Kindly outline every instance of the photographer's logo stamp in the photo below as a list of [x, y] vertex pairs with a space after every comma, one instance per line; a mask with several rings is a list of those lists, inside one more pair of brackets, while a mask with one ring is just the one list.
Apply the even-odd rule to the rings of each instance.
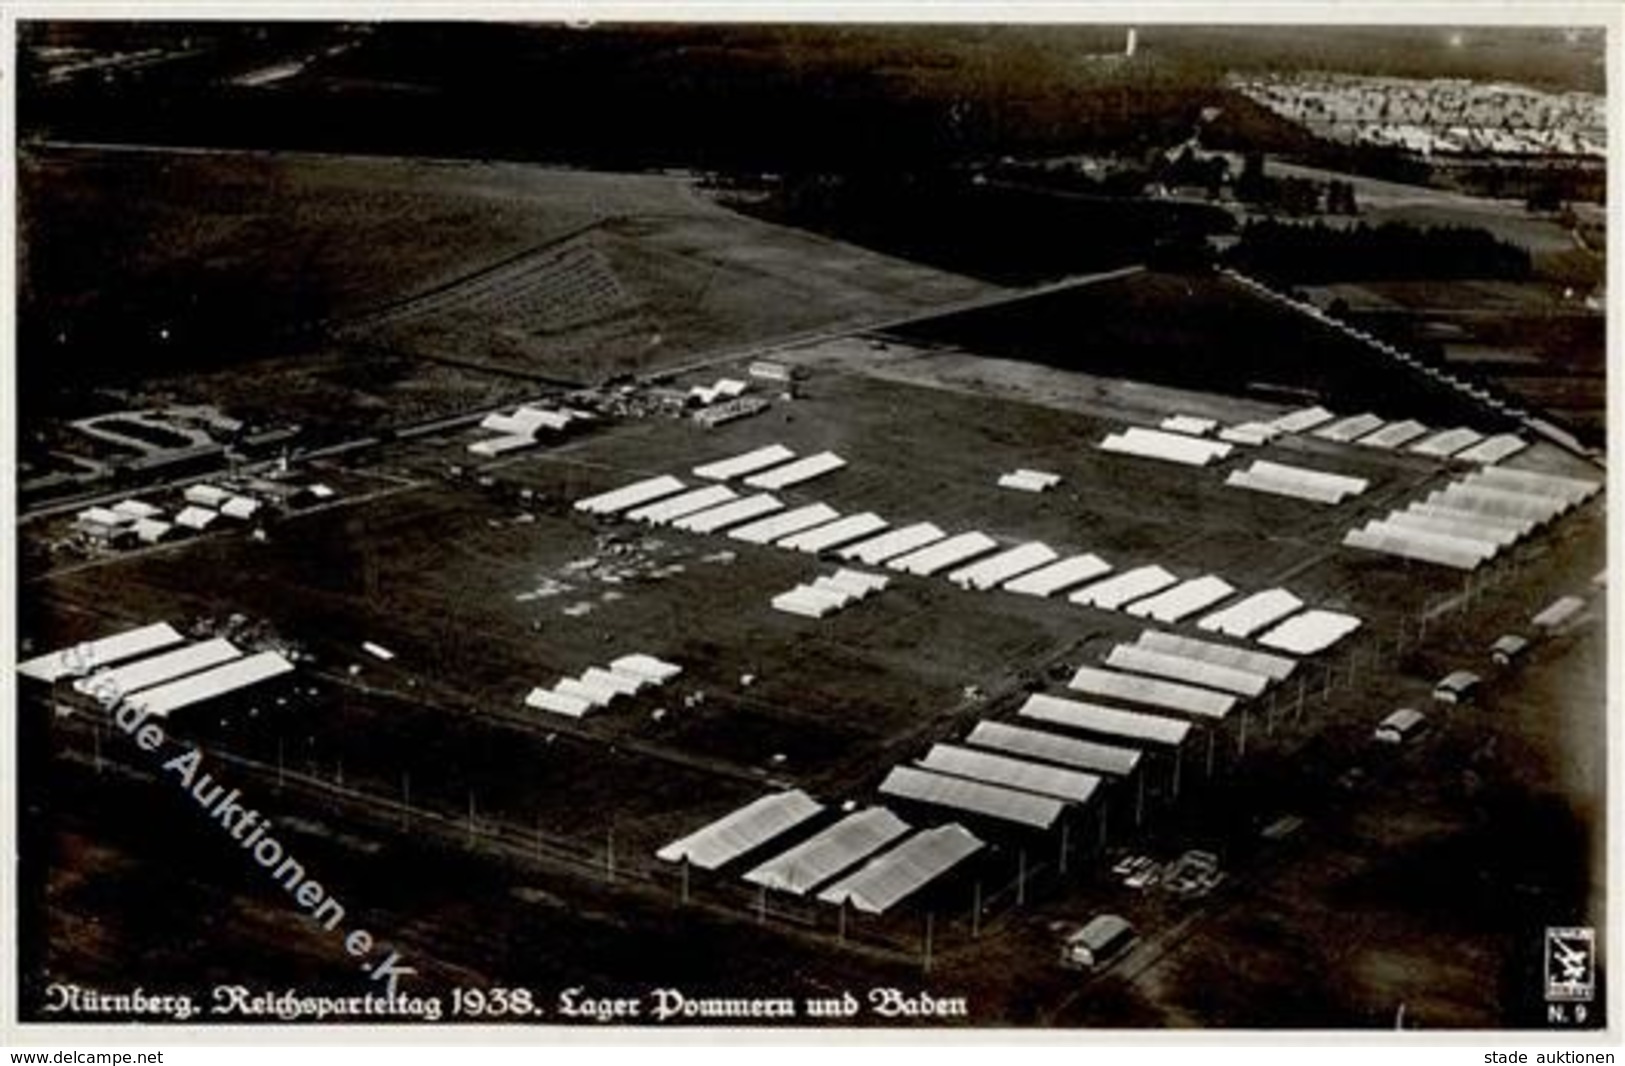
[[1595, 992], [1595, 951], [1594, 930], [1589, 927], [1547, 927], [1545, 939], [1545, 997], [1548, 1002], [1569, 1003], [1591, 1001]]

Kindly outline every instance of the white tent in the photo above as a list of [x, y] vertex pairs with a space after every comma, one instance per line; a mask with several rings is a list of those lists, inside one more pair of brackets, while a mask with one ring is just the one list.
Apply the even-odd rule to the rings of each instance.
[[257, 513], [261, 506], [260, 501], [251, 497], [238, 495], [229, 499], [220, 507], [220, 513], [224, 516], [243, 521], [249, 520]]
[[1204, 466], [1229, 454], [1233, 446], [1227, 443], [1137, 427], [1132, 427], [1122, 432], [1108, 436], [1097, 446], [1106, 451], [1172, 462], [1185, 465]]
[[491, 458], [532, 447], [537, 443], [533, 437], [528, 434], [512, 434], [479, 440], [469, 444], [466, 449], [472, 454], [485, 458]]
[[709, 485], [653, 502], [631, 510], [627, 516], [630, 520], [659, 525], [667, 524], [681, 517], [717, 506], [737, 498], [737, 494], [725, 485]]
[[145, 544], [155, 544], [165, 539], [173, 530], [173, 524], [168, 522], [150, 518], [141, 518], [136, 520], [132, 527], [138, 540]]
[[711, 534], [740, 523], [782, 510], [785, 505], [772, 495], [763, 493], [727, 502], [715, 507], [690, 514], [676, 520], [673, 524], [675, 528], [700, 534]]
[[526, 706], [573, 718], [583, 718], [591, 709], [593, 705], [587, 700], [579, 697], [566, 695], [547, 688], [538, 687], [532, 689], [525, 699]]
[[673, 863], [686, 861], [701, 869], [714, 870], [802, 824], [823, 811], [825, 807], [799, 789], [792, 789], [763, 797], [708, 824], [691, 834], [667, 845], [656, 853], [662, 861]]
[[1189, 580], [1145, 598], [1134, 601], [1125, 608], [1126, 612], [1137, 617], [1148, 617], [1167, 623], [1175, 623], [1232, 595], [1235, 591], [1234, 587], [1215, 575], [1207, 575]]
[[1492, 466], [1480, 470], [1464, 479], [1468, 483], [1479, 484], [1534, 495], [1554, 496], [1571, 504], [1582, 502], [1601, 489], [1599, 482], [1531, 471]]
[[583, 512], [607, 515], [615, 514], [682, 491], [686, 488], [684, 482], [670, 475], [664, 475], [640, 481], [622, 488], [583, 499], [574, 504], [575, 509]]
[[1514, 434], [1499, 434], [1487, 438], [1481, 442], [1457, 454], [1455, 458], [1465, 461], [1486, 464], [1495, 464], [1524, 450], [1528, 445], [1526, 441]]
[[980, 747], [1027, 756], [1096, 773], [1122, 777], [1133, 773], [1140, 761], [1140, 754], [1137, 750], [1069, 737], [1046, 731], [1025, 728], [983, 719], [973, 728], [967, 738], [968, 743]]
[[902, 555], [943, 539], [947, 535], [932, 523], [923, 522], [882, 533], [878, 536], [841, 548], [837, 553], [843, 559], [860, 561], [868, 565], [879, 565], [894, 557]]
[[1352, 442], [1357, 438], [1370, 434], [1384, 425], [1384, 420], [1370, 413], [1345, 417], [1316, 429], [1314, 435], [1323, 439], [1344, 443]]
[[884, 589], [890, 584], [890, 578], [885, 575], [875, 574], [840, 567], [834, 575], [826, 579], [832, 586], [846, 590], [853, 596], [860, 599], [870, 594]]
[[220, 513], [200, 506], [188, 505], [176, 516], [175, 525], [191, 530], [200, 532], [206, 529], [218, 519]]
[[1292, 617], [1274, 627], [1258, 639], [1261, 644], [1300, 655], [1313, 654], [1330, 647], [1361, 626], [1360, 620], [1352, 615], [1326, 610], [1312, 609]]
[[1267, 676], [1153, 649], [1137, 644], [1118, 644], [1109, 653], [1105, 664], [1115, 669], [1134, 672], [1197, 685], [1244, 697], [1255, 697], [1263, 693], [1270, 681]]
[[1330, 504], [1336, 504], [1351, 496], [1364, 492], [1368, 485], [1367, 480], [1337, 475], [1313, 469], [1257, 460], [1246, 469], [1231, 471], [1226, 480], [1227, 485]]
[[1004, 551], [981, 561], [951, 572], [948, 577], [951, 582], [965, 589], [991, 589], [1018, 575], [1055, 561], [1058, 557], [1057, 552], [1040, 542], [1029, 542]]
[[770, 603], [775, 610], [809, 618], [822, 618], [844, 607], [851, 597], [817, 589], [802, 584], [786, 592], [774, 596]]
[[187, 644], [175, 649], [95, 672], [74, 682], [74, 689], [85, 694], [109, 693], [120, 699], [140, 690], [240, 658], [241, 652], [228, 640], [217, 638], [198, 643]]
[[1280, 430], [1271, 423], [1253, 421], [1235, 424], [1221, 429], [1218, 435], [1220, 440], [1231, 443], [1257, 447], [1267, 444], [1280, 434]]
[[212, 668], [142, 690], [128, 697], [125, 702], [156, 717], [166, 717], [177, 710], [239, 691], [293, 671], [293, 665], [277, 652], [267, 651], [232, 660]]
[[111, 509], [114, 513], [120, 514], [132, 519], [155, 519], [161, 517], [163, 513], [162, 509], [138, 499], [128, 498], [114, 505]]
[[648, 680], [657, 684], [666, 682], [682, 674], [682, 666], [642, 653], [634, 653], [617, 658], [609, 664], [612, 671]]
[[1449, 457], [1483, 440], [1483, 435], [1467, 428], [1456, 428], [1433, 434], [1409, 448], [1414, 453], [1439, 458]]
[[745, 484], [762, 489], [775, 491], [816, 478], [845, 466], [847, 462], [835, 453], [826, 451], [813, 455], [746, 477]]
[[1287, 657], [1180, 635], [1148, 629], [1142, 632], [1136, 642], [1140, 646], [1222, 666], [1232, 667], [1279, 681], [1287, 680], [1296, 667], [1296, 661]]
[[986, 554], [999, 546], [996, 540], [978, 531], [972, 531], [954, 536], [923, 547], [913, 552], [886, 560], [885, 565], [892, 569], [921, 576], [930, 576], [975, 557]]
[[1384, 450], [1392, 450], [1403, 446], [1428, 433], [1428, 427], [1413, 420], [1406, 420], [1392, 423], [1359, 438], [1356, 443], [1361, 446]]
[[794, 458], [795, 453], [784, 445], [775, 443], [755, 450], [694, 467], [693, 472], [696, 476], [710, 480], [726, 480], [755, 473]]
[[1234, 708], [1238, 700], [1233, 696], [1178, 683], [1084, 666], [1077, 669], [1068, 687], [1087, 695], [1110, 698], [1179, 712], [1207, 719], [1223, 720]]
[[621, 695], [618, 691], [601, 684], [589, 684], [577, 678], [567, 677], [559, 680], [553, 687], [553, 691], [557, 694], [580, 699], [595, 707], [607, 707]]
[[1502, 547], [1512, 546], [1521, 536], [1516, 530], [1506, 526], [1482, 522], [1471, 516], [1454, 517], [1408, 510], [1390, 513], [1384, 521], [1391, 526], [1416, 529], [1485, 542]]
[[210, 508], [218, 508], [225, 500], [230, 498], [233, 494], [225, 489], [206, 483], [199, 483], [189, 486], [183, 490], [183, 497], [186, 502]]
[[1487, 537], [1492, 531], [1497, 539], [1503, 536], [1510, 536], [1512, 543], [1533, 531], [1535, 524], [1531, 521], [1513, 516], [1491, 515], [1441, 503], [1425, 501], [1412, 502], [1406, 509], [1407, 513], [1444, 518], [1460, 523], [1467, 523], [1482, 530]]
[[165, 621], [124, 631], [38, 656], [20, 663], [16, 669], [24, 676], [50, 683], [69, 677], [74, 677], [182, 643], [183, 636]]
[[1019, 469], [1013, 472], [1001, 475], [997, 483], [999, 487], [1034, 493], [1044, 492], [1060, 482], [1060, 476], [1052, 473], [1025, 469]]
[[882, 794], [921, 803], [984, 816], [1033, 828], [1049, 829], [1062, 814], [1063, 804], [1054, 798], [976, 781], [967, 780], [899, 765], [891, 770], [879, 789]]
[[1085, 554], [1067, 558], [1007, 581], [1002, 587], [1007, 591], [1022, 594], [1046, 597], [1060, 591], [1094, 579], [1111, 572], [1112, 567], [1096, 555]]
[[1209, 614], [1198, 620], [1198, 628], [1235, 637], [1246, 638], [1303, 607], [1303, 601], [1285, 589], [1276, 588], [1255, 593], [1231, 605]]
[[746, 881], [802, 897], [818, 886], [853, 866], [909, 832], [909, 825], [884, 807], [869, 807], [851, 814], [798, 845], [768, 859], [744, 875]]
[[920, 831], [900, 845], [872, 860], [859, 870], [819, 894], [820, 901], [836, 905], [850, 905], [864, 913], [881, 914], [951, 870], [984, 846], [978, 838], [958, 824], [951, 823], [932, 829]]
[[1270, 424], [1281, 433], [1296, 434], [1305, 432], [1333, 420], [1336, 416], [1325, 408], [1318, 406], [1312, 406], [1287, 414], [1276, 419]]
[[1125, 710], [1082, 701], [1066, 699], [1040, 694], [1030, 695], [1018, 712], [1021, 717], [1076, 729], [1096, 734], [1169, 747], [1177, 747], [1185, 742], [1191, 728], [1191, 722], [1158, 714]]
[[1048, 796], [1076, 804], [1086, 804], [1094, 795], [1102, 782], [1098, 775], [952, 745], [934, 744], [919, 765], [926, 770]]
[[839, 517], [839, 513], [824, 503], [814, 503], [776, 513], [730, 530], [727, 535], [733, 539], [756, 544], [767, 544], [811, 528], [823, 525]]
[[1372, 521], [1362, 528], [1348, 531], [1341, 542], [1346, 546], [1413, 560], [1447, 566], [1456, 569], [1472, 571], [1482, 564], [1485, 557], [1468, 543], [1413, 529], [1388, 526]]
[[1177, 583], [1179, 579], [1171, 573], [1154, 564], [1121, 573], [1073, 592], [1068, 598], [1073, 603], [1115, 611], [1125, 604], [1152, 594]]
[[778, 547], [810, 554], [818, 554], [875, 534], [887, 528], [888, 523], [872, 512], [864, 512], [845, 517], [792, 535], [778, 542]]
[[580, 677], [583, 683], [598, 689], [612, 691], [626, 696], [634, 695], [651, 683], [647, 678], [598, 667], [588, 667]]
[[1159, 426], [1160, 430], [1194, 436], [1205, 436], [1213, 432], [1218, 424], [1214, 419], [1183, 414], [1174, 414], [1163, 419]]
[[1566, 509], [1566, 502], [1549, 497], [1542, 497], [1488, 487], [1481, 483], [1469, 484], [1457, 482], [1429, 495], [1427, 501], [1478, 513], [1523, 519], [1542, 526]]

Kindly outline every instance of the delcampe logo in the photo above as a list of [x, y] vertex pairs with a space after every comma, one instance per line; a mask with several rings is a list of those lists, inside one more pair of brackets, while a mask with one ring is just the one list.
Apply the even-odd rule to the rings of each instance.
[[1550, 1002], [1575, 1002], [1592, 1000], [1595, 989], [1595, 969], [1594, 930], [1589, 927], [1547, 927], [1546, 932], [1546, 999]]

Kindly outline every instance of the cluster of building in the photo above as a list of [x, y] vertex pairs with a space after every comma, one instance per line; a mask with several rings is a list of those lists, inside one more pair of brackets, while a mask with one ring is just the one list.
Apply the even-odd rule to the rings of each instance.
[[229, 487], [203, 482], [187, 486], [169, 508], [133, 496], [109, 506], [91, 506], [76, 513], [73, 529], [93, 546], [110, 549], [153, 544], [206, 531], [222, 520], [243, 524], [254, 522], [266, 506], [293, 508], [321, 502], [336, 496], [335, 490], [323, 483], [295, 484], [265, 479], [250, 479], [239, 486]]
[[1560, 156], [1606, 158], [1606, 106], [1602, 95], [1576, 91], [1555, 93], [1507, 83], [1489, 83], [1460, 79], [1413, 79], [1326, 73], [1233, 77], [1231, 87], [1272, 111], [1332, 141], [1397, 147], [1422, 155]]
[[538, 686], [527, 695], [525, 702], [528, 707], [573, 718], [582, 718], [594, 710], [608, 707], [615, 701], [636, 696], [646, 688], [659, 687], [681, 675], [682, 666], [644, 653], [635, 653], [618, 658], [605, 667], [590, 666], [578, 676], [563, 678], [550, 687]]

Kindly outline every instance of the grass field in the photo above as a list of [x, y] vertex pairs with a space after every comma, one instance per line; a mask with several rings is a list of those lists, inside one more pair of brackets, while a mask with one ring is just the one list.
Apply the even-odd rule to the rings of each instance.
[[[856, 324], [991, 291], [986, 285], [740, 216], [705, 199], [686, 178], [554, 170], [514, 164], [198, 151], [41, 149], [20, 158], [22, 249], [20, 375], [34, 416], [59, 402], [83, 404], [98, 386], [130, 385], [139, 365], [139, 387], [212, 399], [250, 417], [324, 425], [342, 416], [366, 425], [397, 424], [420, 412], [446, 414], [526, 379], [594, 381], [626, 371], [644, 371], [721, 346], [743, 345], [811, 329]], [[260, 388], [267, 373], [280, 382], [276, 391]]]

